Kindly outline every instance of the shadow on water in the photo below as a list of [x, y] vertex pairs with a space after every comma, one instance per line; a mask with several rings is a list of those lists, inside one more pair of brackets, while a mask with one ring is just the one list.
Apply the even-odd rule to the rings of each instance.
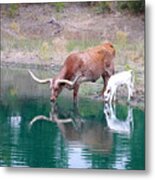
[[[32, 82], [27, 80], [27, 75], [24, 73], [20, 82], [15, 81], [16, 74], [4, 79], [3, 80], [1, 88], [3, 93], [1, 97], [0, 110], [0, 166], [23, 167], [41, 167], [64, 168], [84, 168], [107, 169], [145, 169], [145, 134], [144, 111], [125, 105], [121, 105], [117, 104], [113, 106], [85, 98], [81, 98], [77, 107], [73, 106], [72, 99], [64, 94], [60, 96], [56, 105], [54, 106], [50, 104], [48, 97], [48, 88], [40, 86], [38, 91], [38, 85]], [[7, 72], [3, 72], [4, 76]]]

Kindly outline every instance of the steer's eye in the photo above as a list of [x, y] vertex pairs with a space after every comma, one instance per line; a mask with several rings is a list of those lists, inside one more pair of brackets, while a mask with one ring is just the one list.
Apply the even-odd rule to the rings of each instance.
[[109, 47], [114, 48], [112, 44], [109, 45], [111, 46]]
[[110, 89], [106, 92], [109, 93], [110, 93]]

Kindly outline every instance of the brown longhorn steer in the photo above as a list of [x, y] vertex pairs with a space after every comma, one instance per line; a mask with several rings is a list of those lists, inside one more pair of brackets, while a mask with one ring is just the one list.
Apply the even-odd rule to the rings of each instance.
[[105, 43], [101, 45], [93, 48], [91, 48], [83, 52], [78, 52], [70, 54], [67, 58], [62, 68], [57, 76], [53, 78], [43, 79], [41, 79], [37, 78], [29, 69], [29, 72], [32, 77], [36, 82], [44, 84], [47, 83], [51, 84], [50, 85], [51, 93], [51, 97], [50, 98], [52, 102], [55, 102], [58, 96], [64, 87], [68, 88], [69, 89], [73, 89], [73, 94], [74, 100], [76, 103], [79, 87], [82, 82], [86, 82], [89, 81], [94, 82], [101, 77], [103, 78], [104, 82], [104, 86], [101, 95], [103, 95], [107, 85], [107, 83], [111, 75], [114, 74], [114, 62], [113, 60], [115, 56], [115, 50], [112, 44], [110, 43]]

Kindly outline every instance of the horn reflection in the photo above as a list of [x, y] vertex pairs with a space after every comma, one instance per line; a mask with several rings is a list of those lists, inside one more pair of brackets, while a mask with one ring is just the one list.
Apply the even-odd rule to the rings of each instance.
[[[98, 120], [98, 113], [95, 119], [88, 119], [87, 115], [83, 115], [79, 113], [79, 109], [75, 106], [72, 111], [63, 112], [62, 116], [62, 110], [59, 110], [59, 108], [56, 104], [55, 106], [51, 106], [51, 109], [49, 117], [43, 116], [45, 115], [40, 115], [33, 118], [29, 124], [29, 127], [31, 127], [35, 125], [35, 124], [38, 120], [49, 121], [52, 123], [56, 123], [63, 137], [69, 145], [79, 147], [86, 147], [92, 150], [93, 151], [100, 151], [106, 153], [107, 153], [111, 152], [113, 141], [112, 133], [108, 130], [103, 122], [104, 119]], [[59, 118], [63, 116], [63, 118]]]

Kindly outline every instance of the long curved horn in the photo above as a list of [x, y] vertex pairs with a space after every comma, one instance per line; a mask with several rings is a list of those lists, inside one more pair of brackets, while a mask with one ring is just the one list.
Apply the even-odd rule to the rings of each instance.
[[63, 83], [67, 84], [71, 86], [75, 86], [74, 85], [77, 81], [82, 75], [77, 76], [74, 80], [75, 81], [71, 81], [66, 79], [58, 79], [57, 82], [59, 83]]
[[33, 71], [28, 70], [29, 73], [34, 80], [39, 83], [44, 84], [49, 83], [53, 80], [51, 78], [45, 79], [40, 79], [35, 76], [32, 72]]
[[57, 82], [59, 83], [63, 83], [67, 84], [71, 86], [75, 85], [74, 84], [73, 82], [65, 79], [58, 79]]

